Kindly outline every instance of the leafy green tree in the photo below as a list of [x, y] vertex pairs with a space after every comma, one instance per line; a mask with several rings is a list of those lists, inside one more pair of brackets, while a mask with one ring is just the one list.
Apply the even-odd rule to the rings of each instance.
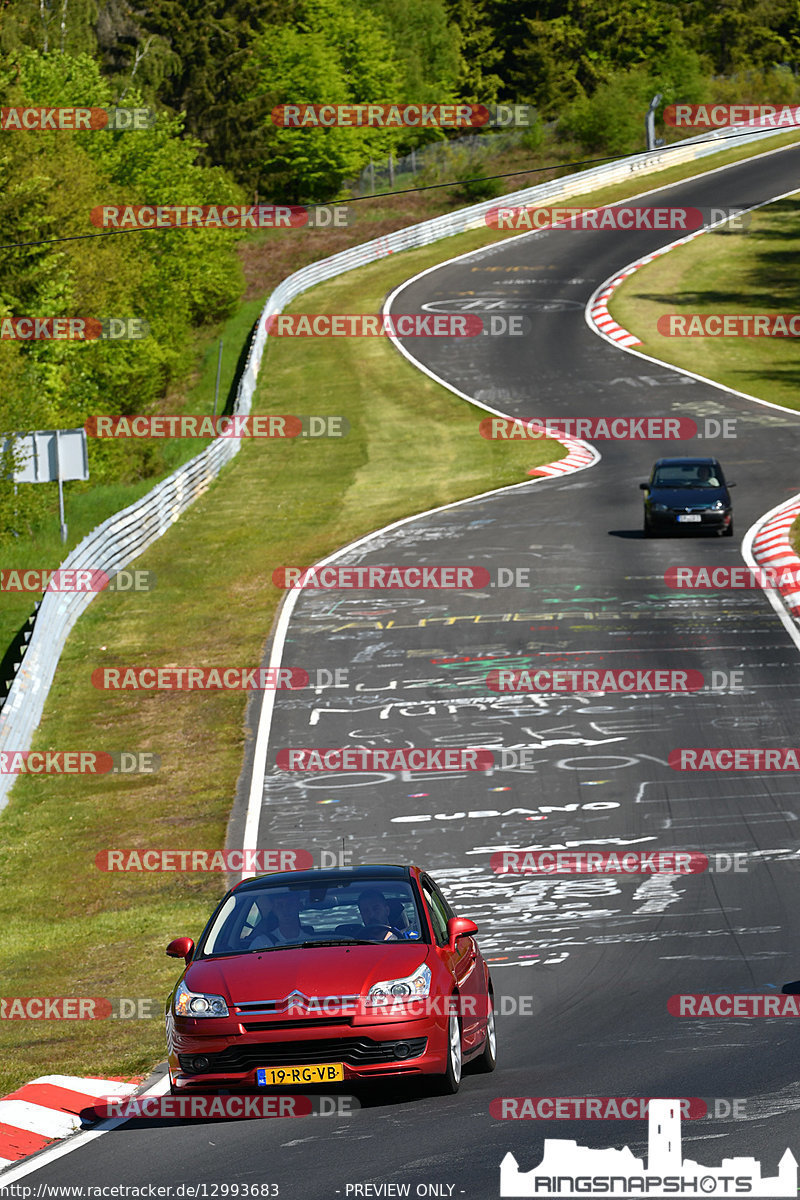
[[[284, 104], [392, 103], [405, 98], [398, 94], [399, 67], [389, 47], [385, 26], [366, 8], [356, 8], [346, 0], [306, 0], [299, 25], [266, 30], [254, 41], [253, 50], [258, 72], [257, 93], [265, 100], [269, 110]], [[285, 128], [273, 125], [270, 116], [265, 117], [267, 157], [261, 168], [259, 187], [273, 197], [294, 201], [330, 198], [344, 178], [356, 174], [370, 157], [382, 158], [403, 138], [403, 132], [363, 127], [321, 127]]]
[[[191, 328], [230, 313], [242, 289], [241, 267], [231, 251], [239, 231], [171, 229], [101, 235], [88, 216], [98, 204], [241, 203], [241, 192], [221, 168], [206, 169], [195, 162], [200, 143], [183, 135], [179, 118], [161, 120], [155, 129], [136, 132], [8, 132], [0, 143], [0, 221], [4, 248], [0, 264], [0, 314], [39, 317], [141, 317], [150, 325], [150, 336], [140, 341], [60, 341], [0, 342], [0, 431], [83, 425], [90, 414], [157, 411], [170, 384], [188, 370]], [[0, 69], [0, 105], [110, 105], [110, 83], [100, 77], [97, 63], [87, 55], [72, 56], [21, 50]], [[126, 444], [97, 442], [91, 445], [92, 481], [146, 477], [159, 467], [161, 448], [147, 442]], [[41, 489], [19, 487], [9, 524], [0, 523], [0, 540], [21, 522], [29, 525], [45, 498]]]
[[503, 80], [493, 72], [501, 57], [501, 49], [496, 45], [486, 8], [486, 0], [447, 0], [446, 9], [449, 23], [459, 32], [459, 72], [456, 88], [460, 100], [467, 103], [480, 104], [490, 104], [496, 102]]

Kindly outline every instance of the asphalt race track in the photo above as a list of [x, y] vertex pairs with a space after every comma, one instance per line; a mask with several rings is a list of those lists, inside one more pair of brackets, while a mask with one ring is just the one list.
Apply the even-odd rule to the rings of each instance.
[[[794, 853], [800, 819], [800, 798], [791, 774], [734, 772], [680, 773], [666, 764], [675, 747], [792, 746], [800, 697], [796, 648], [760, 591], [679, 592], [665, 586], [663, 573], [671, 565], [742, 565], [740, 539], [756, 518], [797, 491], [798, 420], [626, 354], [597, 337], [585, 324], [584, 306], [598, 284], [631, 261], [680, 235], [674, 233], [555, 230], [498, 243], [410, 282], [394, 301], [393, 312], [524, 312], [533, 320], [526, 337], [406, 341], [406, 349], [439, 377], [486, 404], [523, 417], [637, 416], [736, 417], [736, 438], [701, 442], [601, 441], [601, 462], [570, 477], [541, 481], [415, 520], [342, 557], [342, 562], [530, 568], [530, 586], [466, 591], [306, 592], [295, 607], [284, 657], [285, 665], [349, 669], [348, 685], [307, 694], [277, 693], [258, 844], [350, 853], [352, 862], [414, 862], [430, 870], [460, 914], [474, 918], [494, 977], [500, 1060], [494, 1075], [465, 1075], [459, 1095], [441, 1099], [395, 1088], [361, 1096], [362, 1110], [349, 1117], [276, 1121], [128, 1123], [29, 1174], [25, 1183], [278, 1183], [282, 1200], [337, 1200], [361, 1184], [446, 1185], [439, 1195], [497, 1197], [500, 1160], [511, 1150], [524, 1171], [539, 1163], [545, 1136], [647, 1153], [645, 1121], [499, 1121], [490, 1116], [491, 1099], [503, 1096], [678, 1096], [745, 1100], [742, 1120], [704, 1119], [682, 1125], [686, 1155], [716, 1168], [724, 1157], [755, 1156], [771, 1176], [787, 1146], [800, 1151], [797, 1026], [789, 1019], [677, 1019], [666, 1008], [674, 992], [773, 992], [800, 975], [800, 874]], [[643, 539], [639, 483], [660, 454], [718, 455], [735, 489], [736, 537]], [[528, 768], [429, 775], [296, 773], [274, 767], [278, 748], [350, 746], [536, 747]], [[747, 870], [683, 876], [495, 876], [489, 858], [498, 849], [573, 847], [604, 849], [674, 849], [745, 854]], [[741, 689], [649, 695], [500, 695], [486, 686], [488, 669], [531, 664], [539, 667], [664, 668], [743, 673]], [[800, 167], [800, 148], [791, 148], [683, 183], [636, 203], [701, 207], [750, 206], [794, 188]], [[240, 845], [245, 811], [237, 806], [229, 844]]]

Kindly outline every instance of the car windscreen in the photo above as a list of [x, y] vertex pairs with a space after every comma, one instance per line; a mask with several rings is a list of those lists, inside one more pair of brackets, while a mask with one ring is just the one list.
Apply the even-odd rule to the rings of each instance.
[[200, 950], [200, 957], [269, 950], [286, 946], [323, 943], [428, 941], [412, 886], [406, 879], [371, 879], [305, 885], [264, 885], [233, 892], [225, 901], [210, 924]]
[[652, 486], [660, 488], [711, 488], [723, 486], [724, 481], [720, 467], [707, 464], [690, 463], [688, 464], [668, 464], [658, 468], [654, 474]]

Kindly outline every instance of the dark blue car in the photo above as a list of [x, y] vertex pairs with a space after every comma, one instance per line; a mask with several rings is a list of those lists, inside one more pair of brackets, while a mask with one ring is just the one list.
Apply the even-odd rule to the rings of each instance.
[[645, 492], [643, 533], [646, 537], [677, 530], [713, 531], [720, 536], [733, 537], [732, 504], [729, 489], [736, 484], [726, 482], [720, 463], [715, 458], [662, 458], [655, 463], [649, 482], [640, 484], [640, 488]]

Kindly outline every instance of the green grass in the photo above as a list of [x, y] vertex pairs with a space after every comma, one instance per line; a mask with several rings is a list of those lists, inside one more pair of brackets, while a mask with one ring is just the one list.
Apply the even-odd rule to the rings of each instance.
[[[344, 414], [352, 427], [344, 440], [248, 442], [200, 500], [135, 565], [155, 572], [158, 587], [150, 594], [102, 594], [92, 603], [69, 638], [34, 744], [34, 749], [146, 750], [162, 756], [157, 776], [20, 778], [0, 819], [0, 868], [5, 882], [0, 907], [0, 959], [4, 996], [164, 997], [179, 968], [162, 954], [166, 941], [178, 934], [196, 935], [224, 886], [223, 878], [203, 875], [119, 875], [102, 873], [93, 865], [97, 852], [111, 848], [212, 848], [221, 846], [242, 759], [245, 696], [238, 693], [132, 693], [96, 691], [89, 680], [96, 666], [255, 666], [259, 662], [281, 593], [270, 583], [272, 569], [285, 563], [305, 565], [356, 537], [409, 514], [528, 478], [527, 470], [564, 453], [558, 444], [486, 442], [476, 435], [480, 414], [414, 369], [383, 339], [273, 340], [265, 357], [254, 411]], [[102, 1023], [17, 1021], [0, 1023], [0, 1094], [41, 1073], [120, 1074], [145, 1072], [163, 1057], [163, 1024], [156, 1020]], [[375, 311], [392, 287], [418, 270], [506, 235], [483, 229], [355, 271], [305, 295], [293, 307], [307, 311]], [[591, 199], [607, 201], [654, 182], [636, 177]], [[217, 362], [215, 342], [208, 349], [204, 378], [206, 412]], [[658, 182], [696, 172], [693, 166], [659, 174]]]
[[710, 378], [730, 388], [743, 391], [795, 411], [800, 410], [800, 360], [795, 339], [755, 337], [671, 337], [658, 333], [657, 322], [662, 314], [781, 314], [800, 312], [800, 280], [796, 267], [800, 246], [800, 200], [790, 197], [753, 212], [749, 226], [743, 232], [710, 232], [648, 264], [618, 288], [608, 309], [619, 323], [642, 339], [641, 352]]

